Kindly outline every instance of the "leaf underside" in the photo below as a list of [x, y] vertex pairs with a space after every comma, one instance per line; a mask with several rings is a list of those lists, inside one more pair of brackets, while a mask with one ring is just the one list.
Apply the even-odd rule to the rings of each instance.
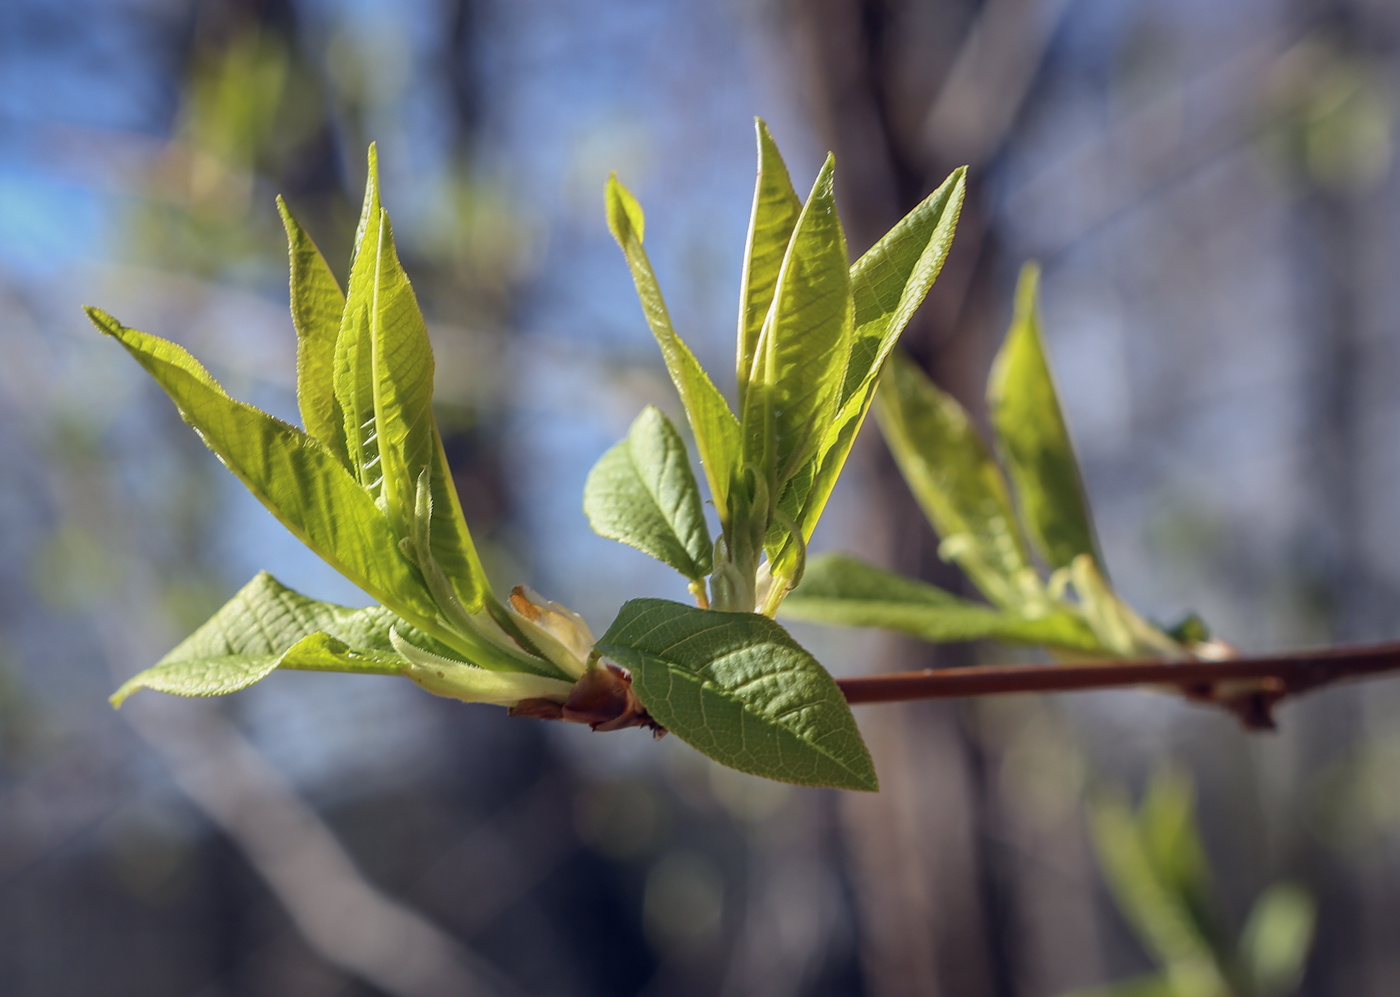
[[[404, 660], [393, 650], [388, 632], [397, 625], [402, 635], [412, 630], [383, 606], [354, 609], [313, 600], [282, 585], [267, 572], [261, 572], [205, 623], [154, 666], [129, 679], [111, 698], [116, 706], [141, 687], [184, 696], [214, 696], [234, 692], [254, 684], [277, 668], [399, 674]], [[415, 634], [414, 641], [437, 648], [428, 638]]]
[[723, 764], [761, 776], [800, 784], [875, 791], [879, 787], [871, 760], [840, 689], [826, 671], [776, 623], [758, 614], [702, 610], [666, 600], [642, 599], [628, 602], [597, 646], [602, 653], [631, 671], [634, 688], [653, 717], [696, 749]]

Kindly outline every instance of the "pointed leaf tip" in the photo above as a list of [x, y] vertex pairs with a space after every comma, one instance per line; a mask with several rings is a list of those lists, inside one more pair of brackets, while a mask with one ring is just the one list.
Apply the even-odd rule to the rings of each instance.
[[625, 247], [628, 230], [635, 234], [638, 243], [644, 242], [645, 218], [644, 213], [638, 201], [628, 188], [619, 181], [615, 171], [611, 174], [607, 184], [605, 196], [609, 229], [617, 241]]
[[987, 393], [991, 418], [1029, 535], [1036, 547], [1052, 568], [1068, 567], [1081, 553], [1097, 558], [1091, 518], [1074, 449], [1062, 413], [1041, 334], [1038, 300], [1039, 267], [1029, 262], [1023, 268], [1016, 288], [1013, 321], [991, 370]]

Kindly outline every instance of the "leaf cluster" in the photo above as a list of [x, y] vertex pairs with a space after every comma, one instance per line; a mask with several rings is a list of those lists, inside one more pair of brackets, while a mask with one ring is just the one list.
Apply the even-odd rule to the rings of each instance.
[[87, 312], [99, 329], [117, 340], [150, 373], [213, 452], [283, 524], [326, 561], [382, 605], [354, 611], [298, 595], [264, 573], [255, 578], [206, 624], [156, 665], [127, 682], [113, 697], [115, 705], [140, 687], [187, 695], [216, 695], [244, 688], [278, 667], [406, 675], [435, 692], [470, 701], [513, 703], [527, 697], [567, 697], [590, 649], [569, 646], [570, 627], [541, 625], [539, 608], [522, 592], [503, 604], [487, 582], [452, 482], [431, 407], [434, 364], [424, 319], [396, 253], [390, 221], [380, 203], [375, 150], [371, 147], [365, 196], [345, 292], [313, 242], [279, 198], [290, 249], [292, 314], [298, 337], [297, 395], [304, 431], [232, 398], [182, 346], [126, 327], [94, 307]]
[[1049, 647], [1068, 657], [1184, 656], [1208, 638], [1200, 624], [1180, 640], [1141, 618], [1109, 585], [1097, 547], [1081, 476], [1047, 361], [1037, 303], [1038, 269], [1030, 263], [1021, 271], [1011, 325], [991, 371], [986, 393], [996, 448], [983, 441], [966, 410], [898, 350], [891, 356], [875, 400], [877, 421], [904, 477], [940, 540], [939, 556], [958, 565], [987, 601], [980, 603], [837, 553], [814, 558], [798, 591], [783, 605], [786, 618], [897, 630], [935, 643], [987, 639]]
[[598, 645], [580, 617], [520, 586], [503, 602], [484, 576], [444, 455], [431, 407], [434, 361], [421, 311], [395, 251], [392, 228], [380, 199], [374, 148], [345, 291], [312, 240], [279, 199], [291, 262], [291, 308], [298, 339], [300, 430], [234, 398], [181, 346], [126, 327], [96, 308], [88, 314], [150, 373], [213, 452], [295, 535], [380, 604], [364, 610], [315, 601], [261, 573], [191, 637], [112, 696], [116, 705], [140, 687], [193, 696], [241, 690], [279, 668], [403, 674], [436, 694], [507, 705], [525, 715], [582, 720], [600, 728], [662, 725], [722, 763], [762, 775], [806, 784], [875, 789], [873, 766], [841, 692], [823, 668], [770, 618], [804, 571], [806, 546], [876, 393], [879, 369], [946, 258], [965, 189], [960, 169], [852, 267], [834, 201], [834, 164], [829, 157], [805, 202], [798, 199], [772, 137], [758, 122], [759, 168], [738, 312], [738, 404], [732, 408], [674, 330], [643, 246], [645, 219], [634, 197], [613, 177], [606, 190], [607, 221], [629, 264], [645, 313], [685, 407], [722, 529], [712, 541], [684, 439], [660, 411], [648, 408], [588, 476], [583, 505], [595, 530], [642, 549], [683, 573], [699, 608], [653, 599], [629, 601]]

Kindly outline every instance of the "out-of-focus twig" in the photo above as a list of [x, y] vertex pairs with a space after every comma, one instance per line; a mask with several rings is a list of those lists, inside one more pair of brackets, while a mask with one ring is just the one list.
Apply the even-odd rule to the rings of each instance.
[[1282, 699], [1346, 680], [1400, 672], [1400, 641], [1270, 656], [1212, 661], [1124, 661], [1069, 665], [993, 666], [922, 670], [837, 680], [847, 700], [853, 704], [955, 698], [1014, 693], [1083, 691], [1138, 686], [1172, 687], [1193, 699], [1217, 703], [1233, 711], [1250, 729], [1273, 729], [1272, 708]]

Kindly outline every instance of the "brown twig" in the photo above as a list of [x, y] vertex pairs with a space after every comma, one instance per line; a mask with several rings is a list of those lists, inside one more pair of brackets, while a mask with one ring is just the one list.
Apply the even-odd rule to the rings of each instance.
[[1280, 700], [1348, 679], [1400, 671], [1400, 641], [1222, 661], [1126, 661], [1065, 665], [989, 666], [915, 671], [837, 680], [847, 700], [852, 704], [952, 698], [1031, 692], [1067, 692], [1149, 685], [1175, 688], [1192, 699], [1217, 703], [1235, 713], [1249, 729], [1273, 729], [1272, 709]]

